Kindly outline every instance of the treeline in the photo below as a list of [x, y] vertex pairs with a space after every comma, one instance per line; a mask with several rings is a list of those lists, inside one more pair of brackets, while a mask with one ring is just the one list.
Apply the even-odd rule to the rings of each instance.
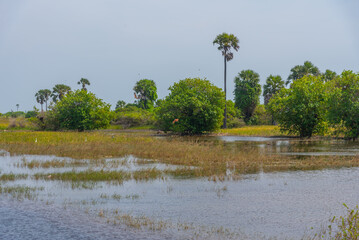
[[[234, 101], [230, 100], [225, 101], [223, 90], [215, 86], [206, 79], [192, 78], [185, 79], [173, 84], [169, 89], [171, 93], [163, 99], [158, 99], [155, 81], [148, 79], [138, 80], [133, 89], [134, 103], [127, 103], [122, 100], [118, 101], [114, 111], [110, 110], [110, 105], [97, 98], [93, 93], [86, 91], [90, 83], [88, 79], [83, 78], [77, 83], [82, 87], [78, 90], [72, 91], [70, 87], [62, 84], [55, 85], [52, 90], [46, 89], [39, 90], [35, 95], [36, 100], [41, 106], [41, 111], [37, 110], [37, 117], [32, 119], [40, 130], [57, 130], [68, 129], [80, 131], [105, 128], [111, 125], [121, 128], [144, 126], [151, 126], [158, 129], [188, 134], [195, 134], [213, 131], [223, 126], [223, 117], [225, 105], [227, 106], [227, 127], [240, 127], [244, 125], [257, 125], [279, 124], [282, 130], [304, 137], [309, 137], [315, 134], [325, 134], [329, 132], [355, 138], [359, 136], [359, 82], [358, 75], [350, 71], [345, 71], [339, 75], [332, 71], [327, 70], [323, 73], [309, 61], [295, 67], [290, 70], [290, 74], [285, 82], [279, 75], [270, 75], [267, 79], [262, 91], [259, 74], [252, 70], [242, 70], [234, 79], [235, 88], [234, 93]], [[262, 93], [264, 98], [264, 105], [258, 103]]]

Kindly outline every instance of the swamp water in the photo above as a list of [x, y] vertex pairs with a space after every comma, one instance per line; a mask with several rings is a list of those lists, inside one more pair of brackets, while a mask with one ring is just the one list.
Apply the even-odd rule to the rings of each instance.
[[[56, 172], [95, 170], [121, 170], [130, 172], [142, 169], [165, 169], [174, 167], [150, 161], [139, 160], [132, 157], [95, 162], [88, 160], [76, 160], [51, 156], [22, 155], [18, 156], [2, 151], [0, 155], [0, 176], [12, 173], [15, 175], [28, 174], [16, 180], [0, 180], [1, 193], [0, 198], [0, 239], [193, 239], [298, 239], [319, 232], [323, 226], [328, 226], [330, 217], [344, 214], [343, 202], [352, 208], [359, 203], [359, 168], [345, 168], [333, 170], [264, 173], [243, 175], [241, 179], [234, 181], [213, 182], [206, 179], [181, 179], [171, 178], [142, 181], [128, 180], [120, 184], [103, 182], [75, 184], [68, 181], [36, 180], [32, 177], [37, 173], [48, 174]], [[226, 137], [202, 139], [206, 141], [225, 141], [229, 148], [240, 148], [244, 143], [268, 154], [291, 154], [295, 155], [336, 154], [350, 155], [358, 153], [359, 147], [356, 143], [341, 141], [333, 141], [311, 142], [286, 139]], [[54, 161], [66, 163], [62, 166], [45, 168], [30, 167], [29, 163], [39, 162]]]

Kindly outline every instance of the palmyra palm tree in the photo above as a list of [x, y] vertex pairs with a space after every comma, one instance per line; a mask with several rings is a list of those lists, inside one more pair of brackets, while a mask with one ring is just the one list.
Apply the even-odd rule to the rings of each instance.
[[227, 114], [226, 93], [226, 62], [227, 62], [233, 59], [233, 54], [231, 51], [232, 47], [235, 51], [238, 51], [239, 47], [239, 41], [237, 37], [232, 34], [223, 33], [218, 35], [217, 36], [213, 42], [213, 45], [218, 43], [218, 50], [222, 51], [221, 52], [224, 57], [224, 82], [225, 102], [224, 118], [223, 127], [226, 128], [227, 126]]
[[82, 90], [88, 91], [87, 90], [86, 85], [90, 85], [90, 84], [89, 80], [85, 78], [81, 78], [80, 82], [79, 80], [77, 84], [82, 85]]

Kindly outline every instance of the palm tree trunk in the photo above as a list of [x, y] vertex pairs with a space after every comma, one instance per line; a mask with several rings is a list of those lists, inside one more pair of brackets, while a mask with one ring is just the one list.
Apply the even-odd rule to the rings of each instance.
[[41, 103], [41, 112], [43, 112], [43, 103]]
[[223, 128], [225, 128], [226, 130], [227, 126], [227, 111], [226, 96], [226, 61], [227, 63], [226, 58], [226, 54], [225, 52], [224, 59], [224, 86], [225, 98], [225, 102], [224, 117]]

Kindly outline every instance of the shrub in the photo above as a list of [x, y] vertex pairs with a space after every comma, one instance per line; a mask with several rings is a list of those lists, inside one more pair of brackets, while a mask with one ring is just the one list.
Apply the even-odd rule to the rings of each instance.
[[26, 111], [25, 118], [29, 118], [36, 117], [37, 116], [37, 112], [35, 111], [28, 111], [27, 113]]
[[341, 125], [345, 126], [344, 130], [346, 137], [351, 138], [357, 138], [359, 135], [359, 74], [356, 74], [351, 71], [344, 71], [340, 76], [328, 83], [331, 88], [331, 93], [329, 97], [328, 104], [328, 115], [329, 120], [332, 124]]
[[267, 112], [265, 106], [263, 105], [257, 105], [255, 109], [252, 117], [249, 121], [248, 124], [251, 125], [271, 125], [272, 123], [272, 118], [271, 114]]
[[115, 125], [120, 125], [124, 128], [134, 127], [141, 126], [146, 126], [155, 124], [156, 119], [155, 118], [155, 114], [152, 112], [139, 108], [135, 106], [128, 106], [128, 107], [117, 109], [115, 113], [114, 119], [111, 123]]
[[245, 123], [242, 118], [240, 109], [236, 108], [234, 102], [230, 100], [227, 100], [227, 127], [230, 128], [236, 128], [241, 127], [245, 125]]
[[269, 101], [268, 108], [269, 110], [280, 125], [281, 130], [284, 130], [294, 134], [298, 134], [302, 137], [310, 137], [316, 133], [321, 134], [325, 132], [327, 128], [326, 118], [326, 110], [327, 92], [324, 83], [320, 77], [312, 76], [304, 76], [304, 77], [293, 82], [289, 89], [282, 89]]
[[96, 98], [95, 94], [88, 92], [84, 90], [78, 90], [74, 92], [70, 92], [57, 102], [53, 109], [44, 115], [44, 120], [45, 128], [50, 129], [62, 129], [77, 130], [81, 131], [88, 130], [98, 129], [107, 127], [110, 123], [111, 117], [110, 105], [105, 103], [100, 99]]
[[176, 132], [184, 134], [200, 134], [200, 133], [213, 131], [217, 129], [222, 125], [225, 101], [224, 96], [224, 92], [219, 88], [215, 86], [205, 79], [195, 78], [187, 78], [176, 83], [169, 88], [170, 93], [161, 104], [157, 111], [159, 127], [163, 130]]

